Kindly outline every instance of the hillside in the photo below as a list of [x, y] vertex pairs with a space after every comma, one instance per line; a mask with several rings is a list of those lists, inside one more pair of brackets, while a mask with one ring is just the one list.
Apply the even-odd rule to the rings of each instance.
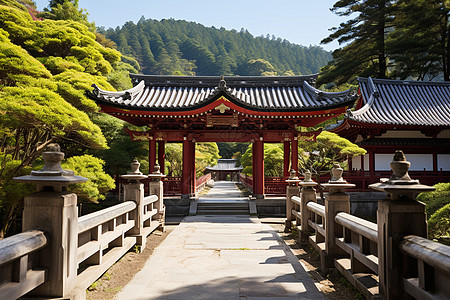
[[106, 29], [100, 27], [99, 31], [115, 42], [118, 50], [124, 54], [133, 56], [140, 64], [142, 73], [146, 74], [197, 75], [295, 75], [316, 73], [331, 60], [331, 53], [318, 46], [311, 46], [307, 47], [291, 43], [286, 40], [265, 37], [255, 37], [243, 29], [239, 32], [222, 28], [206, 27], [197, 23], [171, 19], [165, 19], [160, 21], [142, 18], [138, 23], [128, 22], [121, 27]]

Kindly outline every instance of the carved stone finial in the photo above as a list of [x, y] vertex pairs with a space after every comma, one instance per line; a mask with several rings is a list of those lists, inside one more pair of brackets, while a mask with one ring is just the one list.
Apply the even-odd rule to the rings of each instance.
[[66, 190], [66, 185], [73, 183], [79, 183], [87, 181], [87, 178], [74, 175], [74, 171], [63, 169], [61, 163], [65, 155], [61, 150], [59, 144], [54, 143], [47, 145], [46, 150], [41, 154], [44, 161], [44, 165], [42, 169], [37, 171], [31, 171], [31, 175], [27, 175], [13, 178], [16, 181], [28, 183], [34, 183], [38, 185], [38, 190], [42, 189], [45, 187], [52, 187], [56, 190]]
[[133, 162], [129, 165], [131, 165], [131, 171], [129, 172], [126, 173], [128, 174], [133, 174], [140, 175], [143, 173], [139, 171], [140, 164], [136, 158], [134, 158]]
[[390, 164], [393, 173], [390, 178], [390, 180], [411, 181], [411, 179], [408, 173], [409, 168], [410, 166], [410, 162], [406, 161], [406, 158], [402, 150], [397, 150], [394, 155], [393, 161]]
[[50, 143], [52, 144], [47, 145], [46, 150], [42, 153], [42, 157], [45, 163], [42, 169], [38, 171], [31, 171], [31, 175], [36, 176], [71, 176], [75, 173], [71, 170], [64, 170], [61, 165], [61, 162], [64, 158], [65, 154], [61, 150], [59, 145], [55, 143]]
[[344, 182], [346, 181], [342, 178], [343, 170], [340, 165], [339, 163], [334, 163], [333, 167], [331, 170], [331, 174], [332, 176], [330, 181], [328, 182]]
[[160, 170], [161, 168], [159, 164], [156, 164], [154, 167], [153, 175], [154, 174], [161, 174]]
[[296, 175], [296, 171], [293, 169], [290, 170], [290, 175], [289, 179], [292, 180], [297, 180], [298, 178]]
[[313, 181], [311, 177], [312, 177], [311, 171], [310, 170], [306, 170], [304, 173], [304, 182], [311, 182]]

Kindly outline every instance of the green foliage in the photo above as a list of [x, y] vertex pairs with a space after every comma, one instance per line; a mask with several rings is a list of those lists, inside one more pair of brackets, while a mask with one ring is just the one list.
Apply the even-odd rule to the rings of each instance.
[[42, 12], [39, 16], [47, 19], [60, 20], [69, 20], [76, 21], [88, 27], [91, 31], [95, 31], [95, 24], [88, 21], [88, 15], [86, 10], [78, 8], [78, 0], [64, 0], [62, 1], [50, 1], [49, 8], [44, 8], [44, 12]]
[[322, 43], [327, 43], [336, 40], [341, 44], [349, 43], [344, 47], [333, 52], [333, 59], [326, 67], [321, 70], [322, 74], [318, 80], [318, 84], [333, 82], [339, 85], [353, 79], [357, 76], [374, 76], [378, 78], [385, 78], [387, 75], [387, 65], [385, 41], [385, 33], [391, 25], [392, 19], [392, 8], [391, 1], [387, 0], [360, 0], [356, 1], [352, 0], [338, 0], [330, 10], [338, 15], [343, 16], [355, 16], [342, 24], [338, 28], [334, 27], [330, 36], [322, 40]]
[[214, 142], [207, 142], [205, 143], [196, 143], [196, 148], [195, 152], [196, 158], [195, 160], [197, 177], [201, 176], [205, 170], [206, 166], [212, 166], [217, 164], [217, 160], [220, 158], [219, 153], [218, 145]]
[[428, 221], [429, 238], [438, 240], [442, 237], [450, 237], [450, 202], [435, 212]]
[[0, 102], [0, 112], [4, 112], [0, 117], [0, 123], [12, 128], [19, 129], [26, 131], [36, 130], [43, 134], [59, 137], [68, 137], [76, 139], [81, 143], [94, 148], [106, 147], [106, 141], [98, 127], [93, 124], [85, 113], [77, 110], [57, 94], [51, 91], [33, 87], [24, 88], [16, 87], [4, 87], [0, 95], [3, 101]]
[[[140, 71], [145, 74], [192, 75], [251, 75], [247, 72], [268, 75], [277, 74], [281, 75], [308, 74], [315, 73], [330, 60], [330, 53], [319, 47], [314, 46], [306, 47], [290, 43], [286, 40], [264, 37], [253, 37], [246, 29], [239, 32], [231, 30], [208, 28], [196, 23], [170, 19], [160, 21], [142, 18], [138, 23], [128, 22], [121, 27], [98, 30], [117, 44], [117, 49], [127, 55], [134, 57], [139, 63], [141, 67]], [[258, 64], [262, 65], [263, 71], [259, 73]], [[250, 65], [248, 61], [253, 61]]]
[[76, 156], [68, 158], [65, 162], [62, 163], [63, 168], [73, 170], [76, 175], [85, 177], [89, 179], [88, 182], [70, 185], [70, 191], [78, 195], [79, 202], [86, 202], [88, 201], [97, 202], [105, 199], [105, 193], [115, 187], [114, 180], [107, 174], [103, 170], [105, 163], [104, 161], [91, 155], [84, 155], [82, 156]]
[[[283, 176], [283, 161], [284, 157], [283, 152], [283, 144], [264, 144], [264, 175], [270, 177], [278, 177]], [[241, 158], [241, 164], [243, 167], [242, 173], [248, 175], [252, 175], [253, 171], [252, 148], [253, 148], [251, 143]]]
[[444, 206], [450, 203], [450, 183], [439, 183], [433, 186], [437, 189], [435, 191], [429, 192], [420, 193], [417, 198], [418, 201], [423, 201], [426, 205], [426, 213], [429, 220], [433, 214]]
[[166, 160], [165, 158], [166, 166], [166, 174], [169, 176], [175, 176], [173, 177], [181, 176], [182, 168], [182, 144], [180, 143], [167, 143], [165, 146]]
[[121, 175], [130, 170], [130, 164], [136, 157], [141, 164], [140, 170], [145, 173], [148, 173], [148, 142], [144, 141], [131, 141], [130, 137], [124, 130], [126, 123], [123, 121], [111, 116], [104, 114], [97, 113], [90, 116], [93, 122], [100, 127], [107, 141], [110, 148], [94, 151], [91, 153], [105, 161], [105, 171], [109, 174]]
[[329, 172], [335, 162], [340, 163], [342, 167], [346, 167], [348, 158], [365, 154], [366, 150], [357, 146], [346, 139], [334, 133], [323, 131], [317, 136], [317, 141], [299, 140], [299, 167], [304, 171], [309, 169], [319, 182], [320, 180], [320, 176]]
[[255, 76], [275, 76], [278, 74], [277, 73], [274, 67], [267, 61], [263, 59], [251, 59], [244, 67], [244, 71], [242, 72], [246, 74], [246, 75]]
[[430, 80], [444, 73], [444, 80], [449, 80], [449, 50], [448, 45], [450, 37], [450, 26], [449, 19], [450, 5], [449, 1], [433, 0], [424, 1], [420, 0], [399, 0], [394, 4], [395, 12], [395, 18], [393, 24], [395, 28], [388, 36], [386, 41], [388, 54], [392, 58], [390, 65], [393, 71], [391, 77], [400, 78], [405, 78], [412, 76], [420, 80]]
[[225, 142], [218, 142], [217, 145], [219, 149], [219, 154], [221, 158], [229, 159], [231, 158], [235, 158], [234, 156], [238, 155], [240, 159], [240, 156], [247, 150], [249, 143], [226, 142]]
[[68, 102], [78, 109], [85, 111], [94, 112], [98, 110], [98, 108], [95, 102], [87, 97], [86, 92], [93, 90], [91, 86], [94, 82], [101, 88], [108, 90], [114, 90], [114, 88], [108, 83], [106, 78], [102, 76], [96, 76], [86, 73], [68, 70], [53, 77], [53, 79], [57, 82], [58, 86], [57, 92]]
[[318, 84], [334, 82], [338, 85], [348, 82], [353, 82], [357, 76], [371, 76], [381, 78], [391, 77], [397, 79], [407, 79], [411, 77], [421, 80], [431, 80], [437, 77], [446, 80], [450, 80], [450, 63], [449, 54], [450, 24], [449, 20], [450, 4], [447, 0], [398, 0], [394, 1], [384, 0], [338, 0], [331, 10], [341, 16], [352, 17], [337, 27], [331, 28], [333, 34], [322, 40], [322, 44], [336, 40], [345, 46], [333, 52], [333, 60], [321, 70], [321, 75], [318, 79]]
[[23, 161], [14, 159], [12, 155], [6, 154], [0, 152], [0, 214], [3, 218], [0, 218], [0, 239], [5, 237], [8, 233], [11, 225], [11, 221], [16, 218], [18, 213], [23, 209], [23, 202], [22, 200], [24, 196], [29, 194], [34, 191], [35, 187], [27, 184], [19, 183], [11, 179], [14, 176], [28, 175], [31, 168], [23, 168], [19, 174], [16, 171]]

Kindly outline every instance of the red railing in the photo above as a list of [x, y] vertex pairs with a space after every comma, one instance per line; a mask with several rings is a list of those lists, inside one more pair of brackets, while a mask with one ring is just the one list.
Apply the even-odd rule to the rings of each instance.
[[[163, 179], [163, 183], [164, 195], [166, 196], [181, 195], [181, 177], [166, 177]], [[196, 191], [201, 190], [211, 178], [211, 174], [209, 173], [196, 179]], [[122, 194], [122, 184], [129, 182], [121, 177], [116, 177], [116, 187], [113, 193]], [[144, 183], [144, 190], [147, 195], [148, 192], [148, 183], [152, 180], [147, 178], [139, 181]]]
[[[265, 186], [265, 190], [264, 193], [267, 194], [273, 194], [282, 195], [286, 193], [286, 188], [287, 184], [284, 177], [265, 177], [264, 182]], [[242, 183], [251, 191], [253, 191], [253, 180], [252, 176], [247, 175], [243, 174], [239, 174], [239, 177]]]

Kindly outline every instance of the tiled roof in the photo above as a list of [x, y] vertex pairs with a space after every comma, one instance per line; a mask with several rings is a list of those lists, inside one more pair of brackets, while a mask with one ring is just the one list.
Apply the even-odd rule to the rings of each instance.
[[450, 126], [450, 82], [422, 82], [410, 81], [384, 80], [368, 78], [358, 78], [361, 95], [362, 95], [363, 105], [360, 109], [352, 112], [348, 112], [347, 119], [364, 123], [379, 124], [406, 125], [445, 126]]
[[352, 104], [355, 98], [349, 91], [333, 93], [320, 91], [312, 86], [318, 75], [302, 76], [272, 77], [250, 76], [241, 77], [231, 76], [220, 77], [210, 76], [170, 76], [140, 75], [130, 74], [135, 86], [131, 89], [119, 92], [110, 92], [102, 90], [95, 85], [91, 96], [99, 102], [113, 106], [144, 111], [159, 111], [192, 110], [214, 101], [220, 95], [225, 95], [238, 105], [251, 110], [268, 111], [274, 110], [279, 111], [307, 111], [340, 107]]
[[235, 159], [218, 159], [218, 161], [217, 165], [210, 167], [211, 166], [206, 167], [207, 170], [214, 171], [230, 171], [228, 172], [235, 171], [240, 171], [244, 168], [242, 166], [236, 167], [236, 164], [237, 160]]

